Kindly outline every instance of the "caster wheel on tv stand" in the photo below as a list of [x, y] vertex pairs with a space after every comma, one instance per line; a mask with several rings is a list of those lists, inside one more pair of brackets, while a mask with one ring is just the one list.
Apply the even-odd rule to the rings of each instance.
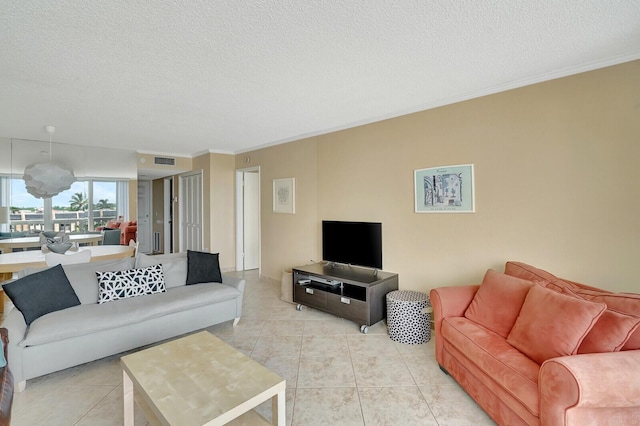
[[366, 334], [368, 333], [368, 326], [366, 325], [362, 325], [360, 328], [361, 333]]

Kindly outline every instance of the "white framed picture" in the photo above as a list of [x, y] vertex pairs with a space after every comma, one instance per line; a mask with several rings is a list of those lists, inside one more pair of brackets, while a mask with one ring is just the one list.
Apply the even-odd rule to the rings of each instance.
[[463, 165], [445, 166], [414, 170], [414, 181], [415, 213], [475, 213], [474, 174], [473, 163]]
[[273, 212], [278, 213], [284, 213], [295, 214], [295, 178], [283, 178], [281, 179], [273, 179]]

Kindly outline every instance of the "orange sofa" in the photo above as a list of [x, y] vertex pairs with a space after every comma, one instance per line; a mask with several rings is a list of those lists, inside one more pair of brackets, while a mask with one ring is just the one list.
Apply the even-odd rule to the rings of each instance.
[[104, 227], [100, 227], [96, 228], [97, 231], [101, 231], [106, 228], [111, 229], [120, 229], [121, 232], [120, 237], [120, 245], [128, 245], [131, 240], [136, 241], [137, 239], [137, 221], [122, 221], [110, 220]]
[[434, 312], [437, 360], [442, 370], [453, 377], [482, 408], [500, 425], [580, 425], [623, 425], [640, 424], [640, 294], [614, 293], [559, 278], [548, 272], [520, 262], [507, 262], [504, 274], [488, 270], [481, 285], [436, 288], [431, 291], [430, 297]]

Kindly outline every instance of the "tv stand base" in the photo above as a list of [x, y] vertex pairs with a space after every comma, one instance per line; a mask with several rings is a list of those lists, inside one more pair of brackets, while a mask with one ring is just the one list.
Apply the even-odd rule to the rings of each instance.
[[377, 271], [373, 276], [371, 270], [353, 267], [334, 269], [332, 265], [314, 264], [293, 268], [293, 300], [297, 305], [296, 309], [300, 311], [304, 305], [356, 322], [360, 325], [360, 331], [366, 335], [370, 326], [386, 318], [386, 293], [398, 289], [398, 275], [393, 273]]

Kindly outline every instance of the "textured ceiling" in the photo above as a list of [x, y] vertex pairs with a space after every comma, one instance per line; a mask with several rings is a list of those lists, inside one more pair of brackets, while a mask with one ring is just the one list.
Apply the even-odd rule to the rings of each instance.
[[532, 83], [640, 58], [640, 0], [499, 0], [361, 1], [349, 0], [279, 1], [261, 0], [173, 0], [161, 1], [99, 0], [35, 1], [0, 0], [0, 137], [49, 140], [43, 125], [56, 125], [55, 142], [101, 146], [177, 155], [191, 155], [205, 151], [235, 153], [405, 114]]

